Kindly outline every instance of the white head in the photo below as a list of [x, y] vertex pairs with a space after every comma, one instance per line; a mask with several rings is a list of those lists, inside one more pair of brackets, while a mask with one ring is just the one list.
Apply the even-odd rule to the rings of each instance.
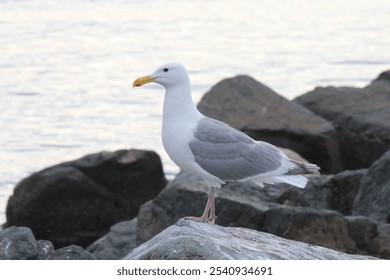
[[186, 68], [180, 63], [168, 63], [170, 64], [165, 64], [159, 67], [151, 74], [147, 76], [141, 77], [135, 80], [133, 84], [134, 87], [138, 87], [148, 83], [153, 82], [157, 83], [167, 88], [184, 83], [189, 83], [189, 77]]

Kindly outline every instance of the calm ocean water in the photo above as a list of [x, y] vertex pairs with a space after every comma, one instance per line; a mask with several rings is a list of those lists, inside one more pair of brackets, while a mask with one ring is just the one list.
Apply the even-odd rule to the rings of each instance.
[[364, 86], [382, 71], [390, 68], [390, 20], [390, 1], [384, 0], [288, 1], [171, 1], [77, 0], [61, 1], [39, 0], [0, 0], [0, 223], [6, 222], [4, 214], [7, 200], [17, 182], [33, 172], [54, 164], [99, 151], [132, 148], [153, 150], [159, 153], [163, 161], [165, 171], [170, 177], [178, 171], [163, 150], [160, 138], [161, 113], [164, 89], [153, 85], [137, 89], [131, 87], [133, 79], [151, 72], [162, 63], [180, 61], [189, 69], [196, 102], [213, 85], [222, 79], [240, 74], [249, 74], [289, 99], [302, 94], [319, 85], [339, 85]]

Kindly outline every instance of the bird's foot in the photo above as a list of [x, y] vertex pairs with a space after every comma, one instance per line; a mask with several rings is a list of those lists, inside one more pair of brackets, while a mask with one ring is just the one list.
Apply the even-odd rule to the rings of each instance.
[[190, 216], [182, 218], [181, 220], [190, 220], [198, 222], [213, 224], [214, 224], [217, 217], [216, 218], [215, 211], [215, 191], [214, 187], [212, 187], [208, 196], [208, 199], [203, 213], [202, 216], [198, 217]]

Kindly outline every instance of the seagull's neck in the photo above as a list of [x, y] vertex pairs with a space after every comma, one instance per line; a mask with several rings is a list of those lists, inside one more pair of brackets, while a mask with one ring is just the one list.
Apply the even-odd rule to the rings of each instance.
[[199, 112], [194, 103], [192, 97], [189, 83], [182, 83], [173, 86], [167, 87], [165, 94], [163, 110], [163, 123], [182, 123], [187, 120], [191, 120], [198, 119], [202, 117], [201, 113]]

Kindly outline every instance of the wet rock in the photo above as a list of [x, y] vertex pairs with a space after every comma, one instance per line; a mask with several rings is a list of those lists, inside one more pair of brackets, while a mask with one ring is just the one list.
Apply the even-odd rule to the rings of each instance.
[[54, 249], [53, 245], [48, 241], [36, 240], [30, 228], [24, 227], [19, 227], [13, 226], [0, 231], [0, 260], [42, 260], [49, 259], [53, 256]]
[[99, 239], [89, 246], [87, 247], [87, 251], [93, 254], [97, 259], [106, 260], [114, 260], [121, 259], [127, 255], [129, 251], [130, 251], [136, 247], [136, 236], [137, 220], [136, 218], [130, 221], [123, 221], [112, 226], [109, 233]]
[[355, 215], [363, 215], [384, 223], [390, 223], [390, 171], [390, 149], [372, 165], [364, 178], [358, 194], [354, 203], [352, 213]]
[[390, 148], [390, 122], [385, 120], [390, 120], [390, 83], [387, 79], [387, 73], [383, 77], [375, 81], [363, 89], [350, 87], [319, 87], [314, 90], [295, 99], [296, 102], [308, 108], [315, 113], [323, 117], [332, 123], [337, 132], [338, 139], [342, 163], [345, 169], [352, 169], [367, 168], [385, 152]]
[[96, 257], [81, 247], [76, 245], [70, 245], [59, 249], [55, 251], [53, 256], [53, 260], [96, 260]]
[[159, 156], [155, 152], [135, 150], [121, 150], [114, 152], [104, 152], [88, 155], [80, 159], [56, 165], [35, 173], [18, 183], [14, 190], [14, 194], [9, 199], [6, 211], [7, 221], [6, 226], [21, 225], [30, 227], [38, 239], [50, 240], [57, 248], [71, 244], [86, 246], [109, 231], [110, 226], [120, 221], [135, 217], [141, 204], [157, 195], [166, 183]]
[[290, 101], [279, 95], [266, 86], [247, 76], [237, 76], [220, 82], [204, 95], [198, 106], [199, 110], [206, 115], [227, 123], [236, 128], [245, 132], [255, 139], [269, 142], [277, 146], [288, 148], [297, 152], [311, 162], [315, 163], [321, 167], [323, 172], [336, 172], [341, 170], [337, 139], [334, 128], [329, 122], [313, 113], [299, 104]]
[[326, 259], [372, 259], [372, 257], [345, 254], [334, 250], [301, 242], [281, 238], [271, 234], [256, 231], [243, 228], [232, 228], [189, 221], [179, 221], [162, 232], [147, 242], [134, 249], [125, 259], [129, 259], [148, 260], [152, 259], [159, 260], [164, 259], [173, 260], [216, 259], [226, 260], [230, 259], [255, 260], [265, 259], [270, 260], [298, 259], [303, 260]]

